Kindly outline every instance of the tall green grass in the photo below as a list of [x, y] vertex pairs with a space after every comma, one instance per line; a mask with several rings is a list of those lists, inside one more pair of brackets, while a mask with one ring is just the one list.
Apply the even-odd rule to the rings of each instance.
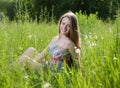
[[[58, 73], [50, 72], [48, 68], [46, 66], [46, 69], [39, 68], [38, 71], [35, 71], [27, 69], [23, 66], [22, 66], [16, 63], [20, 55], [29, 47], [34, 47], [40, 52], [46, 47], [52, 38], [52, 37], [57, 35], [58, 33], [58, 24], [57, 24], [53, 22], [49, 23], [41, 22], [43, 23], [38, 23], [35, 21], [29, 21], [21, 22], [23, 21], [15, 22], [9, 22], [8, 20], [4, 20], [0, 22], [0, 87], [3, 88], [119, 88], [120, 86], [120, 54], [120, 30], [119, 26], [120, 22], [120, 18], [118, 17], [113, 23], [112, 21], [108, 22], [107, 23], [97, 19], [96, 15], [91, 14], [89, 17], [80, 13], [76, 13], [77, 16], [79, 21], [81, 41], [81, 68], [77, 70], [75, 68], [71, 69], [71, 73], [68, 73], [66, 70], [62, 73]], [[46, 56], [46, 59], [50, 60], [49, 56]]]

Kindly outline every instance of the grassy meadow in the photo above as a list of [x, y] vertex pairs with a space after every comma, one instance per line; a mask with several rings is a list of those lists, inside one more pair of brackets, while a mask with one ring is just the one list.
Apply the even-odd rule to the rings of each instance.
[[[29, 47], [34, 47], [40, 52], [45, 48], [52, 38], [58, 34], [58, 26], [59, 25], [54, 22], [46, 23], [44, 22], [38, 23], [35, 21], [27, 21], [27, 20], [23, 22], [21, 21], [17, 22], [13, 21], [14, 22], [9, 22], [8, 20], [4, 20], [0, 21], [0, 88], [119, 88], [120, 86], [120, 17], [119, 17], [114, 21], [110, 21], [104, 22], [100, 20], [97, 19], [96, 15], [91, 14], [90, 16], [83, 15], [80, 13], [76, 13], [76, 14], [78, 18], [80, 28], [81, 46], [81, 62], [80, 69], [76, 70], [75, 68], [71, 69], [71, 74], [66, 71], [63, 73], [58, 73], [50, 72], [47, 68], [43, 70], [42, 67], [39, 72], [31, 70], [26, 70], [26, 68], [25, 67], [18, 64], [17, 63], [19, 56]], [[48, 60], [51, 58], [48, 56], [44, 57]]]

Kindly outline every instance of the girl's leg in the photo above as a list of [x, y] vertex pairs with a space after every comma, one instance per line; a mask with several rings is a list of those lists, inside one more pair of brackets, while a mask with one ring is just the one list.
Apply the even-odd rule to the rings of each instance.
[[19, 57], [19, 61], [22, 62], [27, 62], [29, 58], [33, 59], [35, 56], [36, 55], [38, 54], [37, 50], [35, 48], [31, 47], [29, 48]]
[[38, 52], [35, 48], [31, 47], [29, 48], [20, 56], [19, 61], [21, 63], [27, 63], [29, 68], [35, 69], [33, 68], [38, 67], [42, 66], [42, 64], [37, 62], [34, 60], [33, 61], [34, 57], [38, 54]]

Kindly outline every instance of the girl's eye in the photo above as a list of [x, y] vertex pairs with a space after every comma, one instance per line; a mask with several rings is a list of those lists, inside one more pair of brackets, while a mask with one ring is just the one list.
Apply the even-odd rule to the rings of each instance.
[[69, 24], [66, 26], [70, 28], [71, 27]]

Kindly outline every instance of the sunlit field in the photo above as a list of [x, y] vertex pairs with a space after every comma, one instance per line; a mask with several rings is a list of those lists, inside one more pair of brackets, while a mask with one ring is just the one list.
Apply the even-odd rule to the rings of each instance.
[[[0, 21], [0, 88], [119, 88], [120, 86], [120, 18], [118, 17], [114, 22], [112, 21], [103, 22], [103, 21], [97, 19], [96, 15], [91, 14], [89, 17], [80, 13], [76, 13], [76, 14], [78, 18], [80, 28], [81, 46], [81, 61], [80, 68], [78, 69], [72, 68], [70, 72], [66, 70], [63, 72], [58, 73], [49, 71], [47, 67], [43, 69], [42, 68], [42, 67], [34, 71], [30, 69], [27, 69], [25, 65], [22, 65], [18, 64], [18, 59], [21, 54], [29, 47], [33, 47], [35, 48], [40, 52], [47, 46], [52, 38], [58, 34], [58, 26], [59, 25], [54, 22], [46, 23], [44, 22], [38, 23], [35, 21], [27, 21], [21, 22], [23, 21], [15, 22], [16, 21], [10, 22], [7, 19]], [[50, 60], [50, 59], [49, 55], [45, 57], [45, 59]]]

